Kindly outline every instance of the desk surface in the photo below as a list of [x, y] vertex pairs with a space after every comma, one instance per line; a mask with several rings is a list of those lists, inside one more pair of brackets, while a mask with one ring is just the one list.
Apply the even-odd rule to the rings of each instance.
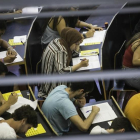
[[[33, 19], [19, 19], [17, 20], [12, 21], [14, 22], [7, 23], [7, 28], [5, 33], [2, 37], [2, 39], [6, 40], [8, 43], [9, 39], [13, 39], [14, 37], [15, 36], [28, 35], [29, 30], [31, 26]], [[17, 45], [15, 48], [15, 49], [22, 58], [24, 59], [25, 46], [23, 45]]]

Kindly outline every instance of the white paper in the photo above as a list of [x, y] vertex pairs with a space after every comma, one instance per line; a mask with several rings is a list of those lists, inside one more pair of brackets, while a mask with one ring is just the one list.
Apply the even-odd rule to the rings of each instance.
[[22, 9], [22, 14], [38, 14], [39, 10], [38, 11], [38, 7], [26, 7]]
[[86, 70], [97, 68], [100, 68], [100, 64], [98, 55], [93, 55], [93, 56], [79, 57], [71, 59], [73, 60], [73, 65], [75, 65], [81, 62], [80, 58], [81, 59], [85, 59], [83, 58], [89, 59], [89, 65], [87, 67], [83, 67], [77, 70], [77, 71]]
[[[92, 124], [106, 121], [115, 119], [116, 117], [117, 119], [117, 116], [114, 111], [108, 103], [107, 102], [105, 103], [98, 104], [94, 105], [97, 106], [101, 109], [100, 110], [96, 116], [95, 117], [92, 123]], [[81, 108], [81, 110], [85, 117], [86, 118], [90, 115], [92, 108], [92, 106], [89, 106]]]
[[[23, 60], [19, 54], [17, 52], [17, 57], [16, 55], [17, 59], [16, 57], [15, 60], [13, 62], [9, 63], [5, 63], [6, 65], [9, 64], [13, 63], [22, 62]], [[6, 57], [6, 52], [8, 51], [4, 51], [0, 52], [0, 59]]]
[[13, 105], [10, 107], [11, 108], [7, 110], [7, 112], [12, 113], [17, 109], [22, 106], [25, 105], [29, 105], [35, 110], [37, 106], [37, 100], [33, 101], [30, 100], [23, 97], [20, 97], [19, 95], [17, 102]]
[[14, 43], [21, 43], [24, 42], [22, 43], [26, 42], [27, 36], [28, 35], [25, 35], [21, 36], [15, 36], [14, 39]]
[[[88, 38], [84, 39], [82, 43], [81, 42], [80, 46], [87, 44], [85, 43], [92, 43], [99, 42], [103, 42], [104, 37], [106, 32], [106, 30], [102, 30], [104, 31], [95, 31], [94, 35], [93, 36], [93, 37]], [[85, 33], [87, 32], [82, 32]]]

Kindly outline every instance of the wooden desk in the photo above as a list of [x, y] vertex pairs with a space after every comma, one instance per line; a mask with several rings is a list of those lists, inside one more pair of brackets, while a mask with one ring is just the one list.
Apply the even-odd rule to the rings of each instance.
[[[13, 39], [15, 35], [16, 36], [27, 35], [27, 38], [29, 33], [33, 21], [33, 19], [16, 19], [18, 20], [14, 20], [14, 21], [7, 24], [7, 28], [5, 33], [2, 37], [2, 39], [6, 40], [8, 43], [9, 39]], [[8, 66], [15, 65], [20, 65], [24, 64], [25, 66], [25, 45], [17, 45], [15, 48], [15, 49], [20, 56], [22, 57], [23, 61], [21, 62], [14, 63], [8, 64]], [[25, 68], [26, 74], [27, 72]]]

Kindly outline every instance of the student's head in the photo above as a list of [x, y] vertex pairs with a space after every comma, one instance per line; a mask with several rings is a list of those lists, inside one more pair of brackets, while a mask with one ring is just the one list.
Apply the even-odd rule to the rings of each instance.
[[0, 77], [4, 77], [5, 75], [8, 71], [7, 66], [5, 65], [3, 65], [5, 64], [0, 61]]
[[[127, 49], [134, 41], [135, 41], [139, 39], [140, 39], [140, 32], [137, 33], [127, 42], [125, 46], [126, 46]], [[138, 44], [139, 46], [140, 44], [140, 40]]]
[[114, 119], [110, 127], [110, 130], [113, 132], [117, 132], [115, 133], [119, 132], [121, 133], [124, 132], [129, 132], [133, 130], [131, 129], [133, 129], [131, 124], [129, 120], [127, 118], [123, 117], [119, 117], [115, 119]]
[[67, 27], [63, 29], [61, 33], [61, 37], [60, 42], [66, 49], [68, 53], [68, 58], [67, 65], [68, 67], [72, 58], [72, 51], [75, 51], [79, 49], [80, 42], [81, 44], [83, 40], [81, 35], [76, 29], [68, 27]]
[[0, 37], [5, 33], [6, 27], [6, 22], [5, 21], [1, 21], [0, 19]]
[[13, 117], [14, 121], [17, 121], [18, 123], [19, 124], [15, 127], [18, 129], [14, 130], [18, 133], [26, 133], [28, 130], [29, 129], [32, 127], [35, 127], [36, 129], [37, 125], [37, 115], [35, 111], [31, 106], [27, 105], [23, 106], [15, 110], [15, 111], [11, 116], [12, 119]]
[[70, 90], [75, 93], [76, 93], [75, 98], [79, 98], [83, 97], [87, 94], [93, 91], [94, 87], [94, 82], [92, 81], [86, 81], [82, 82], [74, 82], [70, 84]]

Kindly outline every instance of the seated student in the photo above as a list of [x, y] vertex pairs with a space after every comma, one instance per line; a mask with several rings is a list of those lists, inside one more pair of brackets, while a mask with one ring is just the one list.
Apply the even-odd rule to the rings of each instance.
[[11, 105], [15, 104], [17, 102], [18, 96], [16, 93], [13, 93], [13, 95], [11, 94], [8, 99], [8, 101], [5, 101], [0, 91], [0, 116], [6, 111], [9, 109]]
[[0, 58], [0, 61], [4, 63], [9, 63], [13, 62], [16, 57], [17, 54], [16, 51], [14, 51], [12, 47], [8, 44], [8, 42], [2, 39], [1, 40], [1, 36], [5, 33], [6, 29], [6, 25], [5, 21], [0, 21], [0, 51], [4, 51], [7, 50], [7, 56], [3, 58]]
[[110, 127], [108, 128], [110, 129], [106, 129], [99, 127], [101, 126], [96, 126], [91, 130], [90, 134], [103, 134], [116, 133], [129, 132], [133, 131], [133, 130], [132, 126], [130, 122], [127, 118], [123, 117], [119, 117], [115, 119], [114, 119]]
[[[15, 76], [12, 72], [8, 72], [8, 70], [6, 66], [7, 65], [4, 65], [1, 61], [0, 64], [0, 79], [8, 76]], [[19, 90], [18, 87], [18, 85], [14, 84], [14, 83], [13, 81], [13, 85], [5, 86], [0, 86], [0, 91], [1, 93], [5, 93], [14, 91]]]
[[[136, 34], [126, 43], [126, 48], [123, 58], [123, 69], [126, 70], [140, 70], [140, 63], [139, 58], [140, 60], [140, 32]], [[132, 79], [128, 79], [124, 82], [126, 82], [126, 84], [139, 90], [140, 90], [140, 78], [134, 77], [130, 78]]]
[[124, 113], [129, 120], [134, 126], [137, 130], [138, 131], [140, 131], [140, 93], [137, 94], [132, 96], [129, 100], [125, 107], [124, 112]]
[[[42, 65], [41, 70], [42, 74], [48, 74], [46, 75], [53, 74], [64, 74], [73, 72], [82, 67], [87, 67], [88, 65], [88, 59], [85, 59], [78, 64], [73, 66], [70, 66], [70, 62], [72, 61], [72, 52], [77, 51], [75, 52], [79, 51], [79, 46], [82, 41], [82, 37], [80, 33], [75, 29], [68, 27], [67, 27], [63, 29], [61, 34], [61, 38], [57, 38], [50, 42], [50, 43], [43, 53], [42, 61]], [[46, 98], [51, 91], [57, 86], [62, 84], [66, 85], [66, 82], [61, 82], [57, 83], [52, 83], [54, 84], [48, 83], [42, 83], [39, 91], [38, 97], [42, 97]]]
[[[80, 21], [78, 17], [74, 16], [64, 17], [61, 16], [57, 17], [53, 17], [50, 19], [46, 29], [45, 30], [43, 35], [41, 41], [43, 48], [46, 48], [49, 42], [50, 43], [53, 39], [58, 38], [59, 38], [61, 34], [61, 31], [66, 27], [71, 27], [73, 28], [78, 27], [80, 28], [85, 27], [89, 29], [89, 30], [85, 35], [84, 33], [83, 38], [87, 38], [92, 37], [95, 31], [95, 29], [102, 30], [103, 30], [102, 28], [94, 26], [91, 24], [85, 23], [87, 22]], [[77, 10], [77, 7], [73, 7], [65, 9], [60, 9], [61, 11], [68, 10], [73, 11]]]
[[[92, 122], [99, 111], [100, 110], [98, 107], [94, 106], [93, 105], [92, 110], [88, 118], [83, 121], [81, 117], [78, 114], [76, 110], [76, 108], [71, 100], [74, 98], [81, 98], [85, 97], [85, 94], [87, 94], [93, 90], [93, 82], [77, 82], [73, 83], [70, 83], [72, 84], [68, 87], [64, 85], [59, 86], [54, 89], [48, 96], [44, 102], [42, 108], [42, 110], [49, 121], [55, 130], [59, 135], [63, 135], [63, 133], [67, 133], [69, 130], [71, 123], [71, 122], [78, 127], [79, 130], [83, 131], [87, 131], [92, 123]], [[77, 104], [76, 101], [75, 104]]]
[[37, 115], [34, 109], [28, 105], [24, 106], [19, 107], [21, 108], [16, 109], [14, 113], [12, 114], [10, 119], [6, 120], [5, 120], [2, 118], [0, 118], [0, 139], [16, 139], [17, 137], [17, 133], [25, 133], [32, 127], [37, 127], [38, 122], [37, 121]]

